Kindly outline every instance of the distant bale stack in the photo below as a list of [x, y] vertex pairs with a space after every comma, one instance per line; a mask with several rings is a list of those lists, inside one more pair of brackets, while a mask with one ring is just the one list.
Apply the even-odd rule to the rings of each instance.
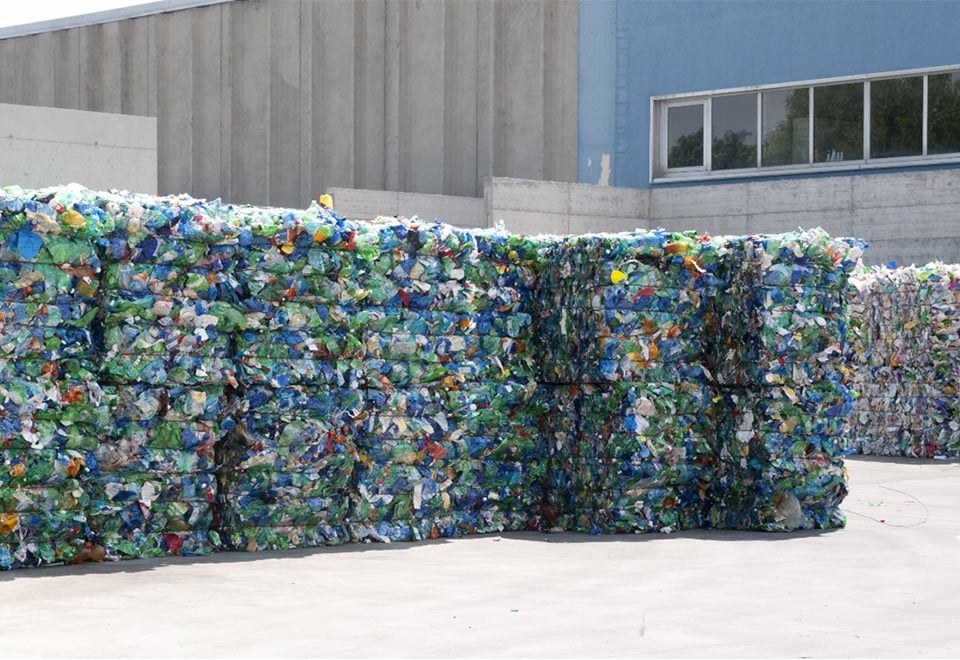
[[657, 231], [627, 234], [569, 237], [546, 252], [541, 293], [544, 299], [540, 330], [547, 361], [543, 378], [553, 386], [552, 471], [557, 513], [562, 527], [598, 533], [687, 529], [701, 526], [707, 503], [705, 497], [715, 469], [716, 453], [712, 446], [711, 395], [703, 368], [706, 362], [704, 327], [716, 258], [706, 237]]
[[0, 195], [0, 450], [0, 569], [73, 560], [89, 536], [88, 515], [92, 479], [99, 472], [96, 457], [103, 426], [109, 423], [96, 373], [94, 342], [101, 265], [94, 239], [110, 218], [84, 200], [74, 188], [28, 191], [12, 188]]
[[353, 227], [317, 204], [304, 211], [235, 207], [228, 210], [231, 220], [242, 227], [236, 273], [240, 285], [243, 319], [235, 335], [231, 354], [236, 361], [238, 387], [236, 427], [226, 438], [220, 450], [219, 501], [220, 522], [226, 544], [233, 549], [254, 550], [339, 544], [349, 539], [348, 516], [357, 460], [360, 417], [366, 408], [363, 390], [363, 336], [368, 327], [388, 322], [379, 310], [382, 303], [365, 300], [385, 296], [386, 292], [365, 290], [354, 272], [375, 254], [357, 247], [363, 227]]
[[226, 428], [227, 388], [234, 384], [235, 368], [230, 354], [231, 334], [242, 318], [237, 305], [237, 283], [233, 275], [237, 249], [237, 230], [224, 222], [219, 206], [184, 197], [103, 195], [98, 201], [116, 225], [100, 238], [104, 259], [104, 282], [101, 293], [102, 333], [97, 372], [113, 422], [104, 428], [97, 454], [101, 473], [91, 483], [91, 529], [109, 553], [127, 557], [148, 557], [169, 554], [205, 554], [220, 546], [214, 527], [217, 461], [216, 446]]
[[862, 454], [929, 458], [960, 456], [960, 273], [960, 265], [931, 264], [898, 268], [875, 267], [858, 272], [851, 278], [854, 286], [850, 308], [852, 387], [856, 394], [847, 442], [849, 449]]
[[538, 244], [532, 240], [491, 231], [467, 232], [434, 222], [392, 221], [379, 228], [379, 257], [369, 268], [369, 277], [395, 295], [385, 301], [394, 325], [389, 330], [369, 329], [363, 342], [367, 408], [360, 443], [361, 456], [350, 522], [354, 539], [405, 540], [538, 527], [547, 474], [546, 447], [539, 438], [540, 410], [538, 406], [536, 345], [532, 322], [537, 280]]
[[714, 308], [717, 343], [714, 353], [714, 370], [723, 407], [718, 428], [721, 468], [714, 483], [717, 504], [710, 516], [713, 526], [773, 530], [832, 527], [844, 524], [839, 505], [847, 491], [843, 460], [843, 437], [853, 401], [845, 382], [849, 374], [846, 361], [847, 323], [846, 311], [847, 279], [863, 248], [859, 242], [828, 237], [821, 229], [780, 235], [729, 238], [724, 249], [727, 268], [720, 274], [723, 281]]

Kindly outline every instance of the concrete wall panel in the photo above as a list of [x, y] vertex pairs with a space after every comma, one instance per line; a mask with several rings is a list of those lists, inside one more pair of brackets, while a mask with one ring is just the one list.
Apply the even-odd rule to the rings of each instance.
[[36, 39], [17, 39], [17, 56], [23, 71], [21, 79], [21, 94], [24, 104], [31, 105], [51, 106], [54, 102], [54, 91], [55, 81], [54, 72], [57, 66], [64, 64], [56, 62], [53, 46], [53, 33], [39, 34]]
[[439, 220], [460, 227], [482, 227], [486, 226], [482, 199], [473, 197], [422, 194], [400, 192], [398, 196], [398, 215], [408, 217], [417, 216], [423, 220]]
[[[52, 51], [54, 60], [57, 64], [53, 70], [54, 96], [51, 105], [58, 108], [75, 109], [80, 109], [80, 29], [69, 29], [53, 33]], [[152, 114], [149, 110], [144, 113], [134, 113], [148, 115]], [[0, 42], [1, 47], [6, 42]]]
[[493, 176], [542, 179], [544, 167], [544, 54], [544, 4], [536, 0], [502, 0], [495, 4], [495, 24], [494, 65], [495, 85], [494, 122], [495, 127], [493, 169]]
[[728, 185], [658, 189], [652, 190], [650, 206], [650, 217], [655, 222], [696, 217], [707, 212], [711, 215], [741, 215], [747, 213], [748, 199], [746, 185]]
[[295, 175], [300, 165], [300, 136], [302, 129], [300, 112], [300, 42], [289, 37], [298, 34], [301, 17], [301, 4], [297, 2], [273, 2], [268, 4], [270, 57], [269, 88], [262, 91], [269, 95], [270, 110], [269, 115], [269, 203], [280, 206], [295, 207], [304, 206], [310, 199], [302, 200], [299, 177]]
[[446, 29], [445, 12], [448, 3], [437, 2], [407, 3], [402, 4], [400, 29], [403, 36], [399, 51], [400, 74], [399, 82], [400, 100], [399, 114], [400, 190], [415, 192], [438, 193], [444, 192], [444, 120], [445, 114], [444, 93], [445, 33]]
[[159, 142], [159, 183], [161, 192], [165, 194], [188, 190], [202, 196], [193, 183], [193, 159], [192, 99], [194, 84], [192, 16], [181, 13], [172, 13], [156, 17], [156, 31], [158, 48], [167, 55], [158, 59], [157, 79], [158, 83], [157, 111]]
[[[270, 166], [270, 95], [271, 45], [268, 37], [270, 28], [270, 10], [265, 2], [237, 2], [223, 8], [229, 13], [230, 81], [231, 143], [230, 148], [231, 171], [228, 190], [224, 191], [224, 196], [231, 201], [256, 204], [271, 204], [269, 186], [271, 178]], [[163, 60], [168, 56], [160, 53], [159, 58]]]
[[157, 193], [157, 157], [156, 120], [152, 118], [88, 112], [73, 110], [7, 105], [0, 106], [0, 185], [16, 184], [26, 187], [40, 187], [77, 182], [92, 188], [125, 188], [136, 192]]
[[482, 182], [477, 178], [478, 90], [479, 5], [476, 0], [445, 4], [444, 48], [443, 129], [442, 187], [438, 189], [451, 195], [478, 197], [482, 192]]
[[148, 116], [156, 113], [150, 109], [151, 97], [151, 90], [156, 88], [156, 80], [152, 77], [151, 56], [151, 35], [154, 20], [151, 16], [126, 21], [119, 24], [121, 97], [120, 101], [121, 113]]
[[841, 208], [822, 210], [804, 210], [800, 208], [792, 212], [776, 213], [764, 213], [760, 211], [750, 214], [747, 218], [748, 233], [776, 233], [793, 231], [799, 228], [811, 228], [820, 227], [833, 236], [844, 236], [859, 235], [854, 227], [852, 214], [849, 208]]
[[122, 109], [121, 104], [121, 77], [120, 22], [115, 22], [90, 26], [82, 31], [80, 41], [80, 109], [99, 112], [120, 113]]
[[215, 198], [220, 196], [221, 144], [220, 120], [223, 106], [221, 95], [220, 38], [220, 10], [216, 7], [204, 7], [189, 15], [190, 24], [177, 26], [193, 41], [190, 62], [190, 81], [185, 81], [183, 92], [185, 96], [189, 94], [191, 151], [183, 154], [183, 158], [192, 158], [190, 189], [195, 196], [203, 198]]
[[731, 235], [744, 235], [751, 232], [749, 219], [746, 215], [724, 216], [704, 215], [693, 219], [689, 218], [676, 218], [658, 222], [652, 220], [648, 227], [652, 229], [661, 228], [670, 231], [684, 231], [693, 230], [714, 236]]
[[[850, 177], [820, 177], [810, 178], [760, 181], [740, 184], [729, 184], [722, 187], [746, 188], [750, 209], [761, 209], [768, 213], [791, 212], [799, 209], [808, 210], [828, 210], [840, 208], [850, 208], [853, 202], [853, 194]], [[695, 190], [699, 191], [703, 188], [696, 185]]]
[[543, 130], [544, 146], [543, 178], [555, 181], [577, 181], [577, 161], [567, 155], [577, 152], [577, 105], [578, 3], [573, 0], [559, 0], [545, 4], [544, 11], [544, 32], [543, 55], [544, 81], [543, 95], [544, 101]]
[[313, 37], [311, 47], [311, 67], [312, 71], [310, 94], [312, 99], [311, 144], [311, 198], [315, 198], [331, 186], [352, 186], [355, 167], [355, 58], [355, 2], [336, 0], [328, 3], [312, 3], [312, 13]]
[[370, 220], [380, 216], [392, 217], [397, 216], [411, 217], [416, 216], [424, 220], [438, 219], [449, 224], [462, 227], [485, 227], [483, 200], [479, 198], [376, 190], [363, 190], [344, 188], [333, 188], [329, 190], [333, 197], [336, 211], [347, 218], [359, 220]]
[[384, 65], [387, 51], [385, 42], [387, 14], [384, 1], [372, 1], [356, 3], [354, 55], [356, 81], [354, 88], [355, 123], [354, 150], [354, 186], [365, 189], [382, 189], [386, 187], [385, 161], [386, 155], [385, 148], [386, 82]]
[[572, 181], [576, 177], [577, 4], [571, 0], [466, 0], [459, 2], [408, 0], [243, 0], [0, 40], [0, 101], [158, 116], [161, 191], [263, 204], [301, 206], [330, 187], [362, 187], [480, 197], [484, 178], [496, 174]]
[[20, 78], [22, 68], [19, 61], [18, 52], [18, 43], [31, 37], [23, 37], [14, 39], [0, 40], [0, 60], [3, 64], [0, 68], [0, 103], [14, 104], [25, 103], [24, 96], [20, 90]]

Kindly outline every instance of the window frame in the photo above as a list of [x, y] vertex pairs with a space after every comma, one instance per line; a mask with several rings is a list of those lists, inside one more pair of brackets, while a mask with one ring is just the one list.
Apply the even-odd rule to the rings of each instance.
[[[945, 66], [836, 77], [674, 94], [650, 96], [650, 123], [649, 180], [651, 184], [722, 179], [742, 179], [828, 172], [836, 172], [960, 163], [960, 151], [946, 154], [928, 154], [928, 77], [933, 74], [960, 73], [960, 65]], [[875, 81], [922, 76], [922, 155], [871, 158], [872, 146], [870, 142], [870, 83]], [[863, 152], [861, 159], [833, 162], [814, 162], [814, 95], [817, 87], [845, 83], [861, 83], [863, 96]], [[762, 166], [762, 92], [791, 90], [808, 88], [808, 163], [771, 166]], [[757, 140], [757, 166], [724, 170], [712, 170], [712, 98], [745, 93], [756, 93], [757, 108], [755, 133]], [[667, 124], [668, 107], [703, 105], [704, 122], [703, 167], [667, 168], [668, 144]]]

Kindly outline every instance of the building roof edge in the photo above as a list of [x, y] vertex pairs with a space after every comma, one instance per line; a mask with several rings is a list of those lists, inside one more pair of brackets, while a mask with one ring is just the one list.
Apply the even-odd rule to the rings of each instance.
[[235, 0], [156, 0], [137, 5], [47, 20], [0, 28], [0, 40], [106, 23], [170, 12], [230, 2]]

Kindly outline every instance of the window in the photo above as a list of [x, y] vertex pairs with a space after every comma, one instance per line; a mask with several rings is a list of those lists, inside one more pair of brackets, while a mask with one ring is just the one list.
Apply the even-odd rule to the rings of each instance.
[[928, 76], [928, 100], [927, 123], [928, 136], [927, 153], [934, 154], [954, 153], [960, 151], [960, 72]]
[[712, 103], [712, 135], [711, 160], [713, 169], [723, 170], [752, 167], [757, 164], [757, 150], [756, 129], [757, 103], [755, 94], [742, 94], [715, 98]]
[[960, 162], [960, 67], [827, 80], [654, 98], [652, 119], [655, 139], [651, 149], [651, 178], [656, 181], [683, 178], [731, 177], [791, 173], [821, 169], [850, 169], [912, 165], [933, 162]]
[[922, 155], [923, 128], [922, 124], [923, 108], [923, 77], [909, 77], [875, 81], [870, 84], [870, 97], [871, 119], [870, 129], [872, 158], [884, 158]]
[[766, 167], [799, 164], [809, 163], [809, 90], [805, 88], [790, 90], [780, 90], [761, 93], [762, 115], [762, 152], [761, 165]]
[[813, 87], [814, 100], [813, 105], [814, 159], [815, 163], [863, 159], [863, 83]]
[[703, 104], [669, 107], [668, 112], [668, 167], [672, 169], [694, 167], [703, 167]]

